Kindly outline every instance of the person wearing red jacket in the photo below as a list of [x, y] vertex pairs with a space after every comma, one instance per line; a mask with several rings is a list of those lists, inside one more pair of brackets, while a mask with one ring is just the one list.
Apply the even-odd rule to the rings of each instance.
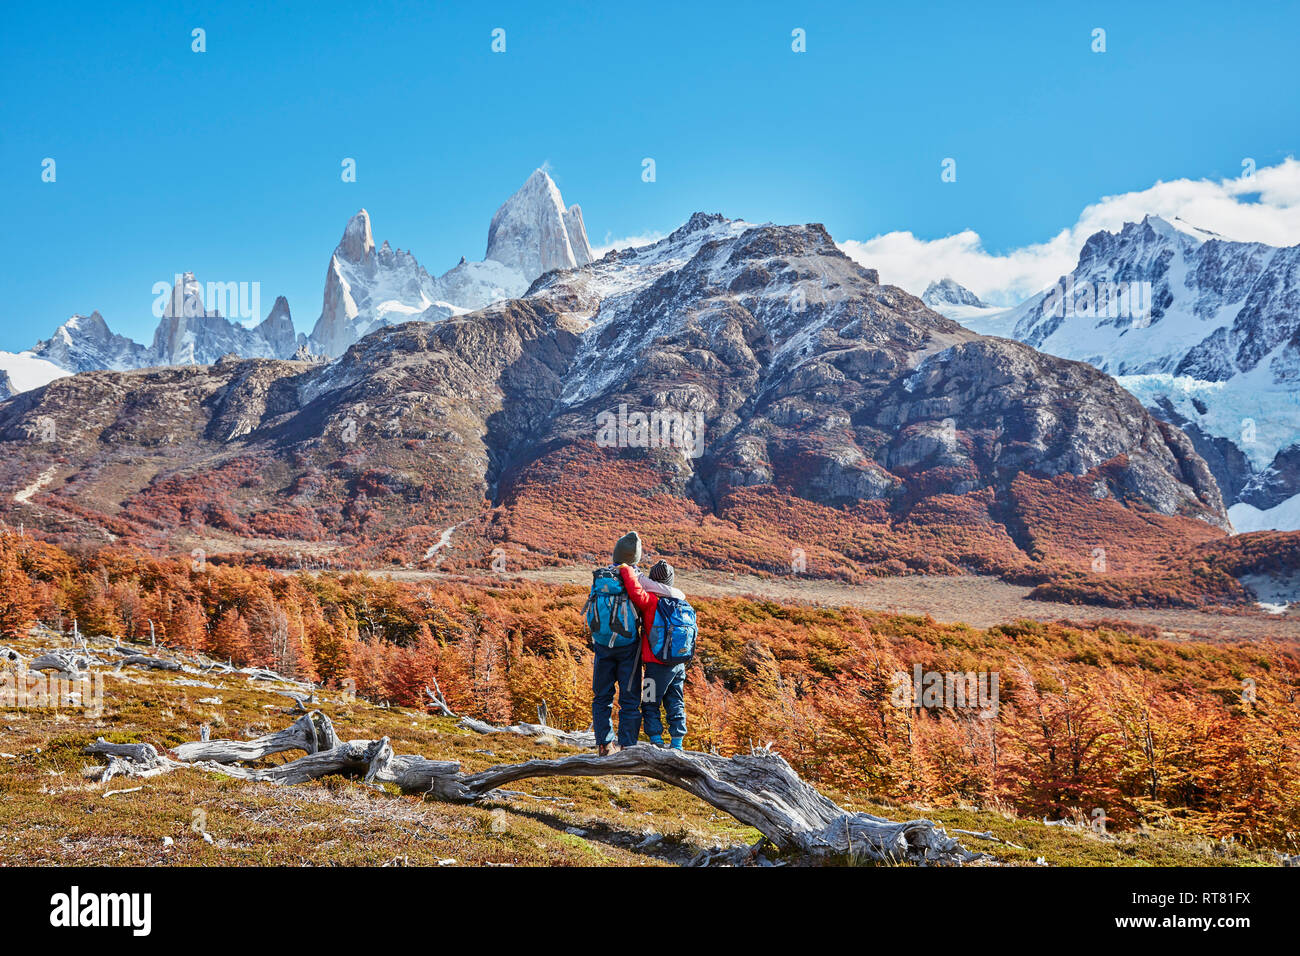
[[660, 747], [664, 746], [661, 705], [668, 718], [671, 748], [681, 750], [687, 730], [684, 703], [685, 664], [669, 665], [659, 661], [652, 652], [649, 640], [660, 596], [685, 600], [685, 595], [673, 586], [674, 569], [662, 560], [651, 567], [648, 579], [633, 566], [621, 564], [619, 568], [624, 587], [642, 619], [641, 654], [644, 671], [642, 687], [642, 725], [651, 742]]

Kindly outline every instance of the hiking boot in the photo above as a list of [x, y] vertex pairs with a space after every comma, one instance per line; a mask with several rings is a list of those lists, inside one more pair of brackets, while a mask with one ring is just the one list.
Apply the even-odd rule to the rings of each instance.
[[608, 743], [602, 744], [598, 747], [598, 756], [604, 757], [620, 752], [622, 748], [615, 743]]

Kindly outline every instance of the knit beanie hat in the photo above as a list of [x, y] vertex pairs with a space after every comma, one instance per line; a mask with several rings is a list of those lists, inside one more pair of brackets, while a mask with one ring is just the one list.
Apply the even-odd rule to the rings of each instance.
[[613, 564], [625, 564], [632, 565], [638, 563], [642, 556], [642, 545], [638, 534], [633, 531], [626, 534], [617, 540], [613, 550]]
[[670, 587], [673, 586], [675, 574], [673, 567], [665, 561], [661, 560], [653, 565], [649, 572], [650, 579], [656, 582], [664, 584]]

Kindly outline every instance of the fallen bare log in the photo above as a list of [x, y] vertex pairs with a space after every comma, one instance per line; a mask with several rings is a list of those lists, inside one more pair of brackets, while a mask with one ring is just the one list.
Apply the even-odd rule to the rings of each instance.
[[387, 737], [379, 740], [361, 740], [344, 742], [331, 749], [314, 753], [274, 767], [254, 768], [218, 764], [212, 761], [190, 764], [176, 762], [172, 768], [190, 766], [240, 779], [284, 785], [299, 784], [337, 774], [363, 774], [367, 782], [393, 783], [405, 792], [429, 793], [435, 782], [454, 779], [459, 770], [459, 763], [452, 761], [432, 761], [420, 756], [394, 755]]
[[133, 654], [123, 658], [117, 664], [118, 671], [124, 667], [133, 665], [154, 669], [179, 672], [182, 668], [181, 662], [163, 659], [139, 654]]
[[593, 731], [568, 732], [543, 724], [519, 723], [507, 726], [498, 726], [465, 716], [460, 721], [460, 726], [478, 733], [485, 734], [507, 733], [521, 736], [542, 738], [549, 737], [562, 744], [580, 748], [594, 749], [596, 745]]
[[[567, 732], [549, 725], [547, 705], [543, 702], [538, 705], [539, 723], [535, 724], [523, 722], [506, 726], [494, 725], [468, 716], [460, 719], [460, 726], [481, 734], [507, 733], [536, 738], [550, 738], [560, 744], [581, 748], [594, 749], [596, 745], [593, 731]], [[451, 710], [437, 681], [433, 677], [434, 689], [424, 688], [425, 693], [430, 699], [434, 706], [443, 716], [454, 718], [458, 715]]]
[[245, 675], [251, 681], [257, 681], [280, 682], [304, 689], [312, 689], [311, 685], [295, 679], [282, 676], [276, 672], [265, 668], [254, 667], [235, 668], [233, 672]]
[[250, 680], [285, 681], [285, 679], [277, 673], [268, 669], [251, 667], [238, 669], [237, 672], [247, 675]]
[[154, 746], [146, 743], [126, 744], [119, 744], [107, 742], [101, 737], [93, 744], [86, 747], [83, 752], [87, 754], [96, 754], [109, 756], [109, 760], [100, 777], [100, 783], [119, 775], [141, 777], [150, 777], [176, 769], [182, 764], [160, 755]]
[[309, 755], [339, 747], [340, 743], [329, 717], [320, 711], [312, 711], [301, 717], [286, 729], [248, 741], [226, 740], [205, 740], [180, 744], [172, 750], [180, 760], [188, 762], [205, 761], [222, 764], [256, 760], [274, 754], [301, 749]]
[[16, 669], [20, 671], [26, 669], [23, 656], [15, 650], [6, 646], [0, 646], [0, 662], [4, 662], [16, 665]]
[[29, 663], [26, 668], [31, 671], [41, 671], [54, 670], [70, 678], [77, 678], [85, 675], [89, 670], [90, 666], [98, 661], [89, 655], [66, 649], [45, 651]]
[[224, 675], [240, 674], [245, 676], [251, 681], [262, 681], [286, 683], [302, 689], [313, 690], [312, 686], [301, 681], [285, 677], [270, 669], [250, 666], [236, 669], [232, 664], [207, 659], [199, 661], [196, 672]]
[[[459, 763], [394, 753], [389, 738], [338, 742], [327, 716], [313, 711], [282, 732], [251, 741], [200, 741], [176, 747], [177, 761], [161, 756], [148, 744], [116, 745], [101, 740], [86, 751], [110, 756], [103, 780], [118, 773], [146, 776], [188, 766], [241, 779], [285, 785], [298, 784], [336, 774], [362, 775], [368, 784], [390, 783], [405, 791], [455, 803], [474, 803], [509, 783], [523, 779], [556, 776], [643, 776], [683, 789], [759, 831], [775, 847], [818, 857], [861, 857], [890, 862], [957, 864], [980, 859], [934, 823], [923, 819], [897, 822], [865, 813], [847, 812], [801, 779], [778, 753], [764, 750], [731, 758], [638, 745], [604, 757], [586, 753], [498, 766], [476, 773], [462, 774]], [[304, 749], [308, 755], [272, 768], [250, 768], [234, 765], [288, 749]], [[755, 848], [740, 854], [728, 851], [717, 858], [737, 863], [757, 856]]]
[[277, 691], [276, 693], [291, 698], [294, 702], [294, 706], [290, 712], [306, 714], [309, 713], [308, 705], [316, 702], [315, 692], [309, 692], [305, 694], [298, 694], [288, 691]]
[[780, 849], [794, 849], [815, 856], [856, 855], [884, 861], [961, 863], [977, 858], [929, 820], [915, 820], [899, 823], [868, 814], [847, 812], [803, 781], [779, 754], [764, 750], [731, 758], [638, 745], [605, 757], [585, 754], [497, 767], [459, 778], [464, 793], [474, 799], [504, 784], [531, 777], [564, 775], [587, 776], [624, 775], [647, 776], [687, 791], [754, 828]]
[[208, 661], [200, 662], [195, 668], [196, 672], [203, 673], [214, 673], [218, 675], [223, 675], [236, 672], [232, 665], [219, 662]]

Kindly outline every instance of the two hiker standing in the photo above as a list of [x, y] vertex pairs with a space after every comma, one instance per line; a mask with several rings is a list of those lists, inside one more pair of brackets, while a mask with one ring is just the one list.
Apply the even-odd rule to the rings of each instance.
[[[667, 715], [670, 747], [681, 750], [686, 728], [684, 697], [685, 668], [694, 653], [697, 633], [694, 612], [682, 592], [673, 586], [674, 570], [665, 561], [656, 562], [648, 576], [638, 569], [643, 549], [638, 535], [633, 531], [620, 538], [614, 547], [611, 566], [593, 571], [593, 584], [585, 610], [595, 657], [593, 669], [593, 727], [599, 754], [603, 756], [636, 744], [643, 724], [650, 742], [664, 747], [661, 706]], [[615, 692], [619, 700], [617, 737], [610, 723]]]

